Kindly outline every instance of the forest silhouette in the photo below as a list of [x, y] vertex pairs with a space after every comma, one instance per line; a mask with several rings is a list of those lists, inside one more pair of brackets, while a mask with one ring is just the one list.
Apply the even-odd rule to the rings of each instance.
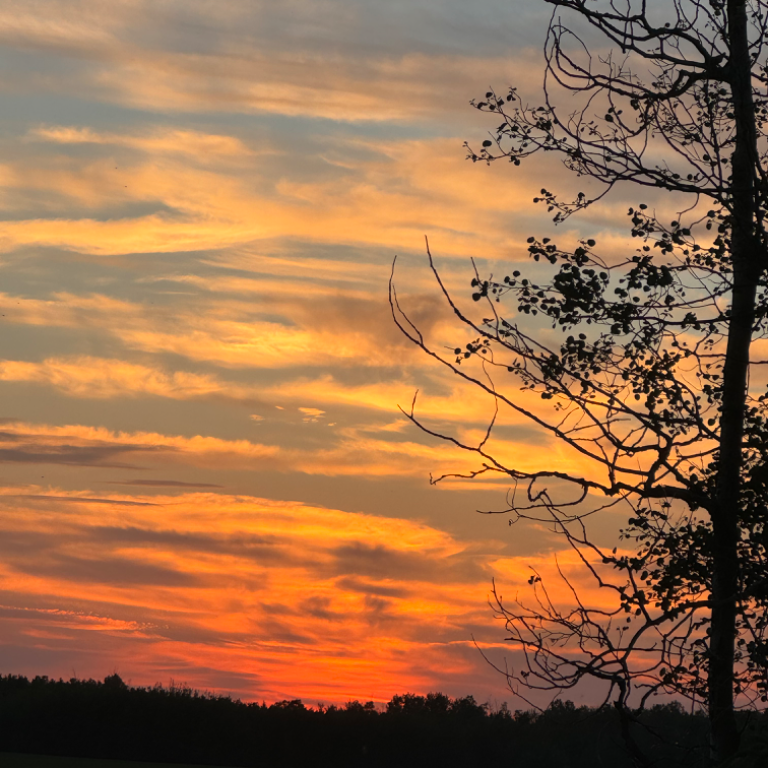
[[[248, 703], [181, 685], [130, 687], [115, 673], [101, 681], [0, 675], [0, 753], [27, 753], [77, 757], [226, 766], [290, 768], [294, 766], [349, 768], [356, 766], [400, 766], [570, 768], [599, 765], [629, 766], [633, 763], [623, 744], [617, 713], [610, 708], [595, 709], [556, 699], [545, 711], [512, 710], [505, 704], [493, 707], [479, 703], [471, 696], [452, 698], [440, 693], [396, 695], [385, 705], [352, 701], [342, 706], [306, 706], [301, 700], [284, 700], [272, 704]], [[687, 713], [675, 702], [654, 707], [640, 716], [635, 735], [659, 766], [704, 766], [707, 760], [707, 718], [701, 713]], [[745, 765], [766, 765], [768, 720], [762, 713], [743, 714]]]

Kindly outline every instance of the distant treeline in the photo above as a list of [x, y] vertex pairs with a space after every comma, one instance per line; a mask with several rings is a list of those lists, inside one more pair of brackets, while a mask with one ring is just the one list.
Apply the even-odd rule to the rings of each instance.
[[[452, 698], [439, 693], [397, 695], [384, 707], [353, 701], [341, 707], [305, 707], [299, 699], [270, 704], [247, 703], [178, 686], [128, 687], [116, 673], [103, 680], [54, 680], [43, 677], [0, 676], [0, 751], [85, 757], [262, 768], [398, 768], [402, 767], [479, 768], [577, 768], [604, 765], [616, 768], [633, 765], [623, 741], [616, 713], [610, 709], [598, 710], [557, 701], [543, 712], [511, 711], [505, 704], [494, 710], [470, 697]], [[702, 766], [706, 764], [706, 718], [686, 713], [675, 703], [650, 709], [634, 729], [635, 738], [660, 766]], [[755, 756], [755, 765], [768, 765], [762, 734], [768, 722], [762, 714], [744, 720], [746, 748]]]

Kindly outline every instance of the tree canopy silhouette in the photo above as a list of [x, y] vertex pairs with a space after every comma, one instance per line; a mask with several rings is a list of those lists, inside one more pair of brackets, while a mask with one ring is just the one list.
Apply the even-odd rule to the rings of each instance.
[[[543, 465], [540, 471], [523, 471], [492, 452], [495, 416], [478, 445], [432, 429], [412, 408], [405, 414], [419, 427], [476, 455], [479, 465], [469, 476], [500, 474], [512, 480], [507, 513], [547, 521], [564, 536], [598, 584], [615, 598], [613, 608], [589, 606], [572, 590], [573, 606], [561, 609], [535, 573], [532, 607], [495, 598], [513, 640], [526, 656], [524, 668], [505, 671], [512, 685], [562, 692], [591, 677], [606, 682], [608, 697], [629, 723], [634, 712], [662, 693], [681, 695], [707, 707], [714, 761], [723, 762], [739, 749], [735, 706], [761, 707], [768, 699], [768, 591], [767, 422], [759, 343], [768, 330], [767, 254], [768, 60], [765, 47], [768, 4], [761, 0], [677, 0], [667, 3], [638, 0], [545, 0], [554, 8], [546, 36], [542, 103], [531, 107], [514, 87], [502, 94], [492, 90], [473, 106], [494, 116], [498, 126], [480, 148], [467, 147], [472, 161], [522, 163], [547, 152], [560, 157], [567, 169], [590, 182], [570, 199], [543, 188], [535, 199], [559, 222], [605, 199], [615, 189], [636, 188], [626, 223], [637, 247], [603, 249], [591, 238], [565, 248], [544, 237], [529, 237], [528, 254], [549, 269], [549, 278], [517, 269], [499, 280], [475, 273], [472, 296], [483, 312], [466, 309], [449, 293], [427, 248], [439, 290], [471, 341], [446, 351], [435, 346], [409, 318], [391, 282], [390, 299], [395, 321], [409, 339], [446, 367], [532, 423], [579, 454], [591, 468], [581, 476]], [[585, 517], [606, 508], [629, 510], [619, 549], [605, 551], [589, 538]]]
[[[30, 753], [29, 765], [48, 764], [34, 756], [45, 755], [248, 768], [305, 768], [392, 768], [547, 768], [564, 765], [581, 768], [603, 763], [620, 768], [629, 765], [613, 711], [598, 711], [566, 701], [556, 701], [543, 712], [509, 710], [504, 704], [493, 709], [469, 696], [454, 699], [441, 693], [395, 695], [386, 705], [351, 701], [341, 706], [307, 706], [298, 698], [265, 705], [197, 691], [185, 685], [132, 687], [113, 674], [103, 681], [73, 679], [66, 681], [42, 677], [0, 676], [0, 764], [6, 765], [9, 753]], [[642, 725], [634, 725], [639, 740], [656, 761], [657, 768], [701, 768], [705, 722], [701, 716], [686, 714], [681, 707], [666, 704], [644, 712]], [[756, 753], [765, 759], [768, 727], [764, 717], [752, 720], [746, 738]]]

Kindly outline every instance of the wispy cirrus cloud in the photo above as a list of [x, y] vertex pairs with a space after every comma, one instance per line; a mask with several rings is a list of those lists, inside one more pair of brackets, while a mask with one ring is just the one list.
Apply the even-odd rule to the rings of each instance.
[[[287, 695], [342, 700], [346, 697], [388, 698], [414, 674], [427, 686], [431, 684], [429, 667], [416, 674], [424, 659], [442, 655], [435, 641], [449, 649], [451, 643], [469, 644], [463, 621], [476, 621], [483, 610], [467, 591], [485, 592], [488, 575], [472, 552], [443, 532], [417, 523], [266, 500], [206, 494], [152, 498], [153, 507], [124, 507], [121, 495], [95, 513], [87, 498], [49, 496], [32, 498], [0, 494], [3, 559], [0, 568], [0, 602], [5, 604], [4, 643], [25, 642], [39, 657], [68, 636], [100, 633], [119, 638], [118, 648], [136, 654], [121, 674], [145, 681], [152, 673], [151, 659], [165, 656], [191, 670], [214, 657], [219, 672], [232, 671], [258, 648], [259, 663], [271, 668], [269, 680], [242, 693], [272, 699]], [[67, 520], [54, 522], [63, 501], [67, 503]], [[306, 656], [299, 670], [294, 663], [297, 652]], [[16, 609], [8, 605], [9, 592], [15, 593]], [[465, 675], [473, 665], [465, 661], [459, 665]], [[33, 549], [38, 553], [33, 562], [26, 555]]]
[[[40, 126], [30, 130], [26, 137], [31, 141], [38, 141], [66, 145], [90, 145], [126, 148], [146, 154], [182, 154], [196, 159], [199, 163], [220, 162], [232, 157], [239, 162], [256, 154], [255, 149], [236, 137], [175, 128], [160, 128], [133, 134], [99, 132], [87, 127], [61, 126]], [[260, 153], [275, 151], [261, 146]]]
[[[509, 210], [530, 208], [529, 218], [546, 220], [533, 211], [530, 201], [542, 182], [533, 176], [528, 183], [509, 184], [506, 167], [481, 168], [466, 161], [461, 139], [350, 140], [346, 149], [335, 140], [326, 140], [317, 147], [325, 171], [314, 178], [303, 178], [288, 145], [256, 149], [237, 137], [188, 131], [158, 131], [145, 136], [97, 134], [82, 128], [50, 125], [31, 134], [63, 150], [90, 141], [100, 146], [133, 151], [135, 155], [116, 165], [115, 157], [94, 157], [84, 163], [80, 156], [29, 158], [1, 167], [7, 207], [18, 206], [19, 195], [49, 215], [4, 222], [0, 228], [0, 242], [6, 251], [34, 244], [62, 247], [97, 255], [232, 248], [268, 238], [293, 237], [318, 242], [421, 248], [424, 234], [430, 234], [443, 255], [476, 254], [496, 258], [519, 252], [528, 230], [520, 230], [509, 217]], [[154, 206], [157, 211], [135, 215], [130, 205]], [[74, 206], [81, 208], [80, 217], [67, 216]], [[265, 155], [275, 155], [263, 169]], [[488, 194], [489, 183], [494, 185], [493, 195]]]
[[[456, 34], [455, 7], [421, 7], [414, 3], [399, 3], [399, 10], [383, 14], [374, 7], [348, 1], [273, 3], [221, 2], [214, 21], [205, 4], [168, 2], [158, 5], [130, 0], [110, 4], [109, 8], [90, 0], [70, 4], [54, 0], [39, 0], [0, 14], [0, 42], [21, 52], [34, 51], [46, 58], [19, 74], [15, 87], [57, 88], [93, 100], [158, 111], [274, 113], [298, 117], [320, 117], [334, 121], [433, 121], [461, 111], [469, 97], [480, 95], [494, 78], [504, 87], [525, 57], [512, 61], [511, 38], [530, 43], [521, 30], [531, 12], [511, 14], [505, 6], [496, 7], [494, 23], [476, 13], [463, 17], [461, 35]], [[290, 38], [290, 44], [275, 45], [275, 38]], [[167, 38], [175, 39], [173, 47], [161, 44]], [[58, 59], [70, 66], [54, 66]], [[435, 37], [440, 28], [445, 36]]]
[[[130, 301], [103, 294], [85, 295], [62, 291], [41, 299], [0, 294], [2, 323], [43, 327], [67, 327], [119, 340], [125, 348], [154, 354], [173, 353], [195, 361], [211, 362], [223, 367], [265, 369], [312, 367], [327, 365], [400, 367], [406, 360], [416, 361], [419, 357], [412, 346], [393, 325], [384, 296], [352, 299], [339, 292], [336, 296], [308, 297], [298, 305], [291, 300], [268, 298], [257, 304], [233, 298], [222, 302], [219, 297], [185, 297], [162, 305], [144, 301]], [[41, 371], [39, 375], [66, 387], [67, 374], [74, 378], [76, 369], [84, 368], [75, 358], [58, 358], [28, 366], [9, 362], [3, 375], [9, 380], [36, 377], [32, 369]], [[151, 372], [134, 363], [116, 367], [114, 372], [103, 371], [105, 389], [114, 381], [132, 378], [150, 388]], [[440, 306], [434, 297], [419, 296], [412, 301], [414, 314], [429, 328], [440, 322]], [[179, 389], [215, 389], [217, 385], [206, 377], [178, 374]], [[155, 388], [163, 386], [158, 375]], [[96, 373], [91, 379], [95, 391]]]
[[[259, 472], [313, 475], [330, 477], [405, 478], [421, 479], [445, 474], [464, 473], [481, 468], [485, 463], [480, 455], [441, 441], [427, 438], [413, 427], [406, 433], [387, 424], [340, 426], [326, 418], [321, 408], [298, 407], [294, 423], [322, 426], [324, 433], [308, 442], [293, 431], [290, 436], [257, 442], [251, 439], [225, 439], [209, 435], [186, 436], [153, 432], [117, 432], [100, 427], [77, 425], [58, 426], [17, 422], [6, 425], [0, 435], [0, 463], [71, 466], [101, 468], [167, 470], [171, 468], [204, 468], [212, 478], [219, 471]], [[492, 439], [492, 451], [499, 461], [522, 472], [538, 472], [554, 464], [561, 470], [599, 480], [595, 469], [578, 453], [550, 440], [531, 447], [530, 441], [512, 439], [506, 434]], [[444, 433], [454, 434], [467, 445], [479, 445], [485, 437], [485, 428], [447, 427]], [[485, 480], [507, 482], [506, 474], [489, 473]], [[281, 423], [290, 423], [290, 416]]]
[[[0, 362], [0, 381], [29, 382], [46, 384], [70, 396], [88, 398], [134, 397], [152, 395], [180, 399], [191, 399], [209, 396], [227, 391], [227, 387], [212, 376], [181, 371], [168, 372], [147, 366], [113, 359], [101, 359], [88, 356], [64, 359], [60, 358], [50, 358], [41, 362], [9, 361]], [[249, 390], [231, 384], [227, 393], [234, 397], [244, 397]]]

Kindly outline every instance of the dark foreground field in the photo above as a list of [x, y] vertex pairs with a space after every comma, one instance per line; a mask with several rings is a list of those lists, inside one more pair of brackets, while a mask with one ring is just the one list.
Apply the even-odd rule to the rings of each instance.
[[[168, 768], [168, 764], [129, 761], [107, 760], [90, 758], [68, 757], [12, 753], [0, 753], [0, 767], [5, 768]], [[177, 765], [172, 768], [200, 768], [199, 766]]]
[[[307, 708], [299, 701], [284, 701], [269, 705], [247, 703], [176, 687], [130, 688], [116, 674], [101, 681], [31, 679], [0, 675], [0, 768], [148, 768], [153, 764], [255, 768], [594, 768], [598, 766], [629, 768], [634, 764], [626, 749], [616, 713], [610, 709], [596, 710], [556, 701], [545, 712], [512, 711], [505, 706], [493, 712], [470, 697], [452, 699], [441, 694], [395, 696], [385, 707], [351, 701], [343, 707]], [[645, 713], [631, 729], [635, 740], [658, 768], [705, 767], [708, 741], [705, 718], [668, 703]], [[743, 716], [745, 754], [738, 767], [768, 766], [768, 716], [754, 714]]]

